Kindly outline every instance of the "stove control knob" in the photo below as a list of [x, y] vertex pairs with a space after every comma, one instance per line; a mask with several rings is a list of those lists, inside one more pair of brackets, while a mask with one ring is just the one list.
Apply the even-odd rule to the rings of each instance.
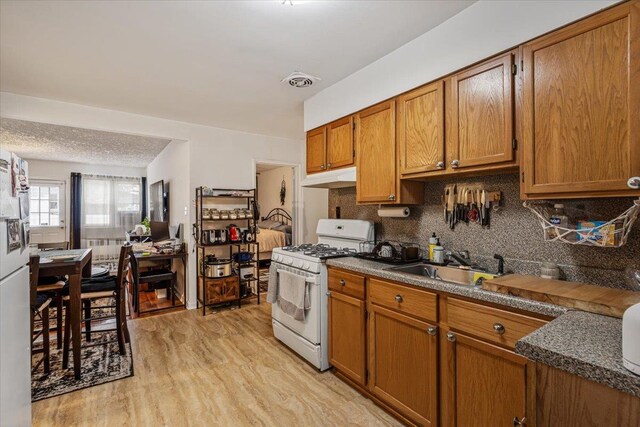
[[273, 260], [276, 261], [280, 261], [281, 259], [281, 257], [279, 255], [275, 254], [273, 256]]
[[307, 269], [307, 271], [310, 267], [310, 263], [306, 262], [304, 263], [302, 268]]
[[287, 264], [292, 265], [293, 263], [293, 258], [289, 257], [288, 257], [284, 259], [284, 262]]
[[303, 263], [301, 263], [303, 262], [298, 260], [293, 263], [294, 267], [298, 268], [302, 268]]

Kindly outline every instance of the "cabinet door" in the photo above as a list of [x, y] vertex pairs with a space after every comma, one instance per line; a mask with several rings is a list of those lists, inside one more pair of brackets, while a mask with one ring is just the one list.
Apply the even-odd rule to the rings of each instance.
[[334, 291], [330, 294], [328, 307], [329, 315], [329, 360], [334, 367], [360, 385], [364, 386], [366, 381], [366, 341], [365, 326], [366, 306], [364, 301]]
[[357, 114], [356, 118], [357, 174], [356, 190], [358, 202], [375, 202], [379, 203], [392, 202], [397, 199], [396, 151], [395, 134], [395, 101], [387, 101], [367, 109]]
[[398, 97], [398, 104], [397, 131], [400, 160], [400, 171], [402, 175], [438, 171], [445, 168], [444, 147], [444, 81], [438, 81]]
[[327, 169], [332, 169], [354, 165], [354, 124], [353, 115], [352, 116], [336, 121], [328, 125], [327, 146]]
[[640, 175], [640, 73], [640, 2], [632, 1], [603, 12], [526, 44], [523, 48], [523, 83], [524, 193], [534, 195], [540, 194], [559, 195], [609, 195], [632, 192], [627, 185], [627, 179]]
[[324, 171], [326, 168], [326, 127], [322, 127], [308, 132], [307, 135], [306, 147], [307, 165], [306, 164], [307, 174]]
[[543, 427], [553, 426], [572, 427], [598, 427], [605, 426], [628, 427], [636, 427], [640, 425], [640, 398], [629, 394], [540, 363], [536, 365], [537, 413], [537, 425]]
[[473, 67], [452, 76], [450, 80], [451, 100], [447, 108], [450, 122], [450, 131], [447, 158], [452, 169], [462, 169], [514, 161], [514, 97], [513, 72], [514, 56], [511, 52]]
[[463, 427], [470, 426], [480, 427], [513, 426], [516, 418], [521, 422], [525, 417], [531, 420], [534, 415], [529, 415], [527, 409], [527, 401], [536, 397], [528, 396], [527, 383], [528, 370], [527, 359], [508, 350], [467, 337], [461, 334], [449, 332], [445, 338], [448, 346], [445, 359], [446, 385], [445, 389], [449, 393], [442, 399], [448, 399], [443, 417], [448, 420], [446, 425]]
[[437, 425], [437, 347], [438, 343], [436, 327], [426, 323], [370, 303], [369, 323], [370, 387], [371, 392], [383, 401], [394, 407], [405, 416], [420, 425], [424, 426]]

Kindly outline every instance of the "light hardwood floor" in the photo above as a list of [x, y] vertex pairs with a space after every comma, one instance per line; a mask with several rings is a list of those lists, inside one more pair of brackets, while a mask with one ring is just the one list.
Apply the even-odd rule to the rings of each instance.
[[234, 426], [257, 425], [272, 426], [400, 426], [396, 420], [328, 372], [320, 373], [281, 344], [272, 335], [269, 304], [245, 306], [241, 310], [224, 311], [202, 318], [200, 311], [192, 310], [129, 321], [134, 359], [134, 377], [102, 385], [38, 402], [33, 404], [33, 426]]

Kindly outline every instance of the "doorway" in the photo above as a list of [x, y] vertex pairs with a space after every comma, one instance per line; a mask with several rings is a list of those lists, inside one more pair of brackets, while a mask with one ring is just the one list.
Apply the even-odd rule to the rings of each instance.
[[31, 243], [54, 243], [67, 241], [66, 225], [65, 218], [65, 181], [41, 180], [31, 180], [30, 185], [29, 199], [30, 217], [30, 239]]
[[297, 202], [296, 173], [296, 167], [292, 165], [269, 163], [256, 161], [256, 177], [257, 201], [259, 210], [258, 221], [258, 230], [257, 240], [259, 244], [260, 286], [265, 287], [268, 276], [268, 268], [270, 264], [272, 250], [277, 247], [288, 246], [296, 242], [297, 218], [296, 211]]

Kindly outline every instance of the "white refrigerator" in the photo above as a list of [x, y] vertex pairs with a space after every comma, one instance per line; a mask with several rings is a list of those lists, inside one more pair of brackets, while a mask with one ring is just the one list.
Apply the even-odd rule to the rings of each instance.
[[[31, 380], [29, 274], [28, 263], [29, 259], [28, 240], [28, 207], [20, 205], [21, 196], [24, 204], [29, 202], [27, 164], [12, 153], [0, 149], [0, 426], [14, 427], [31, 426]], [[13, 174], [17, 171], [19, 178]], [[19, 162], [16, 169], [15, 161]]]

